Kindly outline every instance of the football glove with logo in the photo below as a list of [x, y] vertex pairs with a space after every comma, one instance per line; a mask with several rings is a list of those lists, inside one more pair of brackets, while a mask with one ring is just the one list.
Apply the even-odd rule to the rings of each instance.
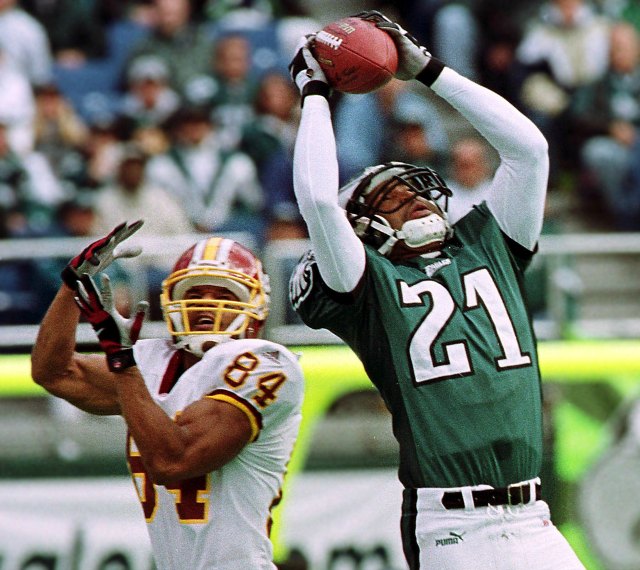
[[432, 58], [430, 52], [423, 46], [410, 34], [398, 24], [392, 21], [380, 12], [375, 10], [359, 12], [355, 17], [367, 20], [375, 23], [377, 27], [388, 33], [393, 39], [398, 52], [398, 67], [395, 76], [396, 78], [404, 81], [416, 78], [425, 68]]
[[119, 372], [136, 364], [133, 354], [133, 346], [138, 339], [143, 322], [149, 305], [146, 301], [142, 301], [138, 304], [132, 318], [126, 319], [114, 307], [112, 290], [109, 278], [106, 274], [101, 274], [101, 287], [99, 292], [92, 279], [88, 274], [84, 274], [76, 283], [75, 288], [77, 293], [75, 300], [81, 312], [89, 322], [97, 334], [100, 346], [105, 353], [109, 369], [114, 372]]
[[120, 243], [127, 239], [143, 225], [143, 220], [139, 220], [130, 224], [124, 222], [116, 227], [106, 236], [92, 243], [70, 261], [61, 273], [61, 278], [68, 287], [76, 291], [77, 283], [84, 274], [92, 277], [103, 271], [107, 267], [117, 258], [128, 258], [137, 256], [142, 252], [140, 247], [118, 247]]

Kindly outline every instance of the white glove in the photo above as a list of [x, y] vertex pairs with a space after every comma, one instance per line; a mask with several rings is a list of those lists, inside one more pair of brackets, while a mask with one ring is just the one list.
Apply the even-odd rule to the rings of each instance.
[[313, 56], [310, 49], [311, 44], [315, 38], [315, 34], [310, 34], [301, 38], [297, 46], [296, 53], [288, 67], [292, 79], [295, 83], [300, 91], [302, 97], [312, 94], [318, 94], [328, 97], [330, 89], [327, 79], [317, 60]]
[[432, 57], [428, 50], [423, 46], [410, 34], [398, 24], [392, 21], [380, 12], [375, 10], [359, 12], [355, 17], [374, 22], [378, 28], [389, 34], [392, 38], [398, 52], [398, 67], [394, 77], [404, 81], [414, 79], [428, 64]]
[[105, 353], [109, 369], [114, 372], [119, 372], [136, 364], [133, 354], [133, 346], [138, 339], [142, 325], [149, 307], [149, 303], [145, 301], [139, 302], [131, 318], [125, 318], [116, 310], [109, 278], [106, 274], [101, 274], [101, 286], [99, 291], [89, 274], [84, 273], [77, 283], [75, 301], [83, 315], [89, 322], [96, 333], [101, 347]]
[[139, 220], [130, 224], [124, 222], [116, 227], [106, 236], [93, 242], [67, 264], [61, 274], [62, 279], [71, 289], [75, 290], [77, 281], [85, 274], [91, 277], [101, 272], [116, 259], [137, 256], [142, 252], [141, 247], [132, 247], [118, 246], [143, 226], [143, 220]]

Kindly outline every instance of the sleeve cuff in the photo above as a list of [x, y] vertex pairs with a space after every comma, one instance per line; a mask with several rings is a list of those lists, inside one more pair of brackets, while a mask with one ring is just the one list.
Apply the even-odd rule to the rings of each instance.
[[251, 434], [250, 443], [256, 440], [262, 428], [262, 418], [258, 412], [241, 398], [234, 394], [221, 390], [216, 390], [206, 396], [217, 401], [225, 402], [235, 407], [244, 413], [248, 418], [251, 428]]

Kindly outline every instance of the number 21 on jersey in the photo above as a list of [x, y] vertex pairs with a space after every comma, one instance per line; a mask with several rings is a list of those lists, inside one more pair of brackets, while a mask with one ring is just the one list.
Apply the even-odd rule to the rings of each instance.
[[[473, 369], [467, 342], [463, 339], [442, 344], [443, 358], [441, 362], [436, 362], [434, 347], [436, 346], [442, 333], [449, 324], [456, 309], [456, 304], [449, 291], [444, 285], [432, 280], [425, 280], [410, 286], [404, 281], [399, 282], [400, 299], [404, 307], [425, 306], [423, 296], [427, 295], [431, 301], [431, 307], [411, 337], [409, 351], [414, 377], [417, 383], [428, 383], [472, 374]], [[485, 267], [462, 275], [464, 295], [464, 310], [478, 309], [482, 307], [490, 320], [502, 353], [496, 355], [495, 364], [498, 370], [523, 367], [531, 365], [531, 355], [522, 352], [513, 323], [501, 294], [490, 272]]]

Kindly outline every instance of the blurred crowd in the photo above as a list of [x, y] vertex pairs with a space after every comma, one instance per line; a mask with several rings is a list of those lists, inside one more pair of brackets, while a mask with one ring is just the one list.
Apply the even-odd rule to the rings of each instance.
[[[124, 219], [145, 218], [144, 235], [227, 232], [247, 232], [260, 247], [274, 239], [306, 237], [306, 229], [298, 213], [292, 189], [292, 158], [300, 105], [298, 94], [286, 71], [300, 35], [316, 31], [336, 16], [323, 1], [303, 0], [0, 0], [0, 239], [102, 235]], [[503, 95], [536, 123], [549, 140], [552, 163], [549, 194], [567, 192], [607, 231], [640, 231], [640, 0], [514, 0], [506, 7], [496, 0], [345, 1], [343, 15], [375, 8], [398, 20], [438, 57], [453, 68]], [[425, 89], [395, 80], [367, 95], [332, 97], [342, 182], [365, 166], [393, 159], [436, 167], [460, 197], [480, 193], [494, 172], [492, 150]], [[0, 265], [0, 322], [38, 322], [57, 285], [57, 266], [24, 262]], [[37, 303], [22, 311], [30, 291]]]

